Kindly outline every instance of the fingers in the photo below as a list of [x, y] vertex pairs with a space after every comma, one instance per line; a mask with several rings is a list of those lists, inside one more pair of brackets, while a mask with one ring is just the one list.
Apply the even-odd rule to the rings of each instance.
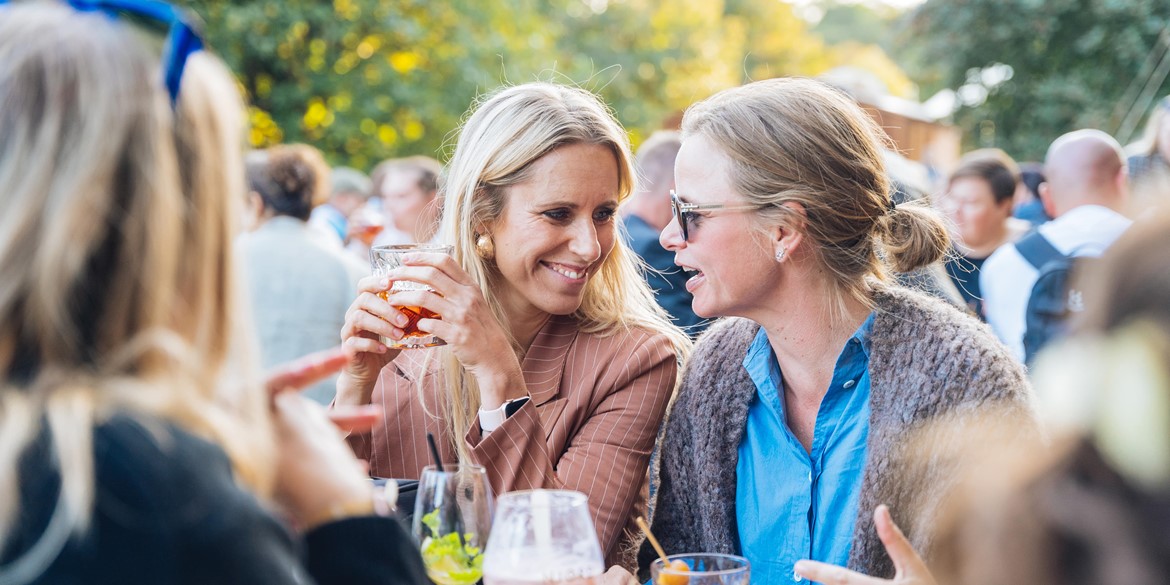
[[615, 565], [608, 570], [603, 575], [601, 579], [602, 585], [636, 585], [637, 581], [629, 572], [620, 567]]
[[809, 581], [821, 583], [825, 585], [876, 585], [891, 582], [861, 574], [842, 567], [809, 560], [801, 560], [794, 565], [794, 572], [801, 577]]
[[346, 365], [348, 358], [344, 348], [337, 347], [304, 356], [293, 361], [277, 366], [266, 375], [266, 389], [273, 394], [288, 390], [300, 389], [339, 371]]
[[897, 525], [893, 521], [887, 505], [880, 505], [875, 509], [874, 516], [875, 526], [879, 537], [886, 549], [895, 566], [897, 573], [912, 576], [929, 575], [926, 565]]
[[344, 433], [363, 433], [373, 428], [381, 414], [381, 407], [374, 405], [366, 405], [362, 406], [336, 406], [328, 411], [328, 419]]
[[462, 269], [457, 266], [449, 256], [438, 254], [419, 254], [420, 257], [436, 257], [446, 260], [440, 264], [406, 264], [390, 271], [386, 276], [393, 281], [406, 281], [425, 285], [445, 296], [452, 294], [461, 287], [470, 284], [470, 279]]

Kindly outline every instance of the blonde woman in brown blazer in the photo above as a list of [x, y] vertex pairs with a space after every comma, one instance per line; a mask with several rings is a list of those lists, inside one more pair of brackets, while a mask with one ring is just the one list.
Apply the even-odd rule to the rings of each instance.
[[[464, 125], [444, 185], [443, 241], [454, 244], [454, 255], [418, 254], [390, 276], [366, 278], [348, 313], [342, 337], [353, 361], [338, 383], [337, 404], [381, 404], [385, 415], [370, 435], [350, 437], [357, 454], [370, 460], [373, 475], [414, 479], [429, 462], [425, 433], [437, 433], [444, 458], [484, 465], [495, 493], [531, 488], [565, 488], [586, 493], [607, 563], [630, 566], [628, 520], [645, 511], [641, 493], [654, 440], [675, 385], [679, 359], [690, 347], [686, 336], [662, 313], [618, 233], [615, 218], [618, 206], [633, 190], [635, 178], [626, 134], [596, 96], [583, 90], [543, 82], [505, 88], [483, 102]], [[425, 306], [443, 316], [442, 320], [422, 319], [418, 327], [447, 341], [443, 348], [397, 352], [378, 342], [378, 335], [400, 339], [405, 317], [392, 306]], [[393, 292], [386, 301], [377, 296], [397, 279], [426, 283], [440, 295], [424, 291]]]

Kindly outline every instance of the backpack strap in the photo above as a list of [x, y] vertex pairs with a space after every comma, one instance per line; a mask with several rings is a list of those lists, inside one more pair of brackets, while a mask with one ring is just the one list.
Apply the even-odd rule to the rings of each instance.
[[1066, 257], [1058, 250], [1037, 230], [1033, 230], [1014, 244], [1021, 256], [1035, 268], [1040, 271], [1047, 263]]

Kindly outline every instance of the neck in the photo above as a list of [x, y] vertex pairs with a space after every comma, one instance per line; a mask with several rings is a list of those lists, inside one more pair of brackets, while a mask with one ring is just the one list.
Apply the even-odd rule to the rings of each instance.
[[843, 315], [827, 293], [829, 289], [823, 279], [815, 286], [812, 279], [804, 279], [795, 274], [788, 281], [793, 284], [785, 288], [793, 290], [778, 291], [766, 311], [747, 317], [760, 323], [764, 329], [784, 375], [786, 391], [806, 399], [823, 397], [831, 380], [836, 361], [847, 341], [868, 316], [871, 310], [855, 299], [845, 299]]
[[550, 318], [550, 314], [526, 303], [522, 307], [508, 302], [507, 298], [501, 297], [500, 302], [502, 306], [506, 322], [504, 325], [518, 345], [522, 356], [526, 354], [537, 334]]

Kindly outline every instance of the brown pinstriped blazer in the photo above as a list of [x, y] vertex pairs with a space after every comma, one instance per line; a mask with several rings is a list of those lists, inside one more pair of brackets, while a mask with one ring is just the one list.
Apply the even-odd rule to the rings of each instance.
[[[651, 450], [676, 382], [677, 358], [667, 337], [637, 329], [604, 336], [580, 332], [576, 321], [570, 316], [553, 316], [538, 333], [521, 365], [531, 400], [488, 436], [482, 438], [477, 419], [464, 436], [474, 460], [486, 468], [494, 493], [537, 488], [571, 489], [586, 493], [607, 565], [618, 564], [632, 568], [631, 547], [637, 538], [630, 519], [645, 512], [644, 488]], [[419, 478], [422, 468], [431, 462], [425, 438], [427, 431], [437, 435], [445, 462], [456, 459], [450, 438], [433, 415], [439, 412], [435, 393], [441, 377], [433, 365], [424, 372], [422, 350], [406, 351], [384, 369], [373, 392], [372, 403], [383, 405], [383, 417], [370, 434], [351, 436], [350, 442], [358, 456], [369, 460], [372, 475], [399, 478]], [[423, 375], [425, 396], [420, 400], [416, 380]]]

